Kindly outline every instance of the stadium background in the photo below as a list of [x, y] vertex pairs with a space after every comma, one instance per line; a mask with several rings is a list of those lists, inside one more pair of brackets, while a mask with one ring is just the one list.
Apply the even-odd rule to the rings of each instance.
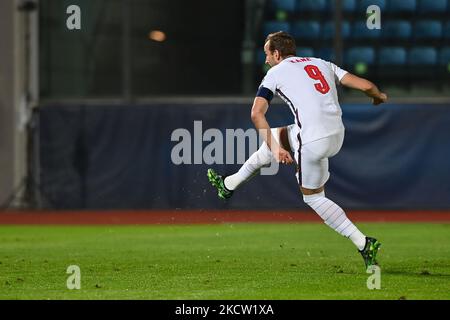
[[[240, 208], [301, 208], [291, 169], [282, 168], [279, 176], [258, 178], [242, 188], [228, 204], [217, 202], [205, 178], [207, 164], [174, 165], [169, 156], [175, 143], [169, 139], [176, 128], [185, 128], [192, 132], [194, 120], [203, 121], [203, 129], [252, 128], [249, 112], [253, 96], [265, 72], [262, 44], [267, 33], [277, 30], [290, 31], [297, 39], [299, 55], [313, 55], [333, 61], [347, 69], [372, 80], [390, 95], [390, 104], [373, 109], [361, 93], [340, 89], [347, 135], [343, 151], [330, 162], [333, 174], [328, 190], [344, 207], [371, 209], [450, 208], [449, 131], [446, 125], [450, 118], [448, 90], [450, 86], [450, 6], [447, 1], [342, 1], [337, 9], [335, 1], [195, 1], [39, 1], [39, 11], [18, 11], [13, 0], [4, 3], [2, 61], [2, 172], [0, 199], [6, 206], [64, 209]], [[289, 111], [276, 99], [268, 116], [273, 127], [291, 123]], [[66, 8], [72, 4], [81, 6], [82, 30], [68, 30]], [[381, 10], [381, 30], [366, 28], [366, 9], [371, 4], [378, 4]], [[217, 171], [230, 174], [240, 166], [213, 164]], [[163, 32], [165, 39], [152, 39], [154, 30]]]
[[[215, 222], [217, 212], [225, 213], [220, 219], [232, 222], [238, 214], [242, 221], [257, 221], [268, 212], [281, 220], [319, 221], [318, 216], [300, 214], [308, 210], [298, 193], [293, 167], [281, 167], [279, 175], [257, 177], [243, 187], [227, 202], [220, 201], [206, 179], [206, 169], [212, 167], [226, 175], [239, 169], [239, 164], [172, 164], [171, 132], [182, 127], [193, 133], [194, 121], [202, 121], [203, 131], [212, 128], [221, 129], [252, 128], [250, 110], [255, 92], [266, 71], [262, 47], [267, 32], [284, 30], [296, 36], [299, 55], [322, 57], [375, 82], [389, 97], [389, 104], [373, 107], [362, 93], [340, 88], [340, 98], [346, 130], [346, 141], [339, 155], [330, 160], [331, 176], [326, 193], [359, 221], [403, 219], [413, 212], [415, 221], [450, 220], [450, 172], [448, 162], [450, 155], [450, 0], [363, 0], [359, 1], [293, 0], [166, 1], [162, 0], [45, 0], [36, 1], [2, 0], [0, 4], [0, 199], [2, 224], [59, 223], [87, 223], [104, 218], [103, 212], [122, 210], [123, 216], [114, 216], [107, 223], [173, 220], [194, 223], [209, 215]], [[436, 261], [436, 285], [448, 283], [448, 274], [439, 267], [448, 266], [445, 231], [447, 223], [440, 230], [425, 226], [414, 231], [391, 232], [387, 225], [384, 237], [403, 234], [417, 242], [433, 245], [430, 261]], [[275, 98], [268, 114], [269, 123], [276, 127], [293, 122], [287, 107]], [[31, 236], [29, 248], [33, 248], [34, 236], [42, 233], [42, 240], [53, 233], [45, 229], [2, 229], [4, 240]], [[381, 7], [381, 30], [368, 30], [366, 8], [373, 3]], [[81, 8], [81, 30], [68, 30], [66, 8], [74, 4]], [[74, 228], [85, 239], [93, 239], [92, 248], [100, 244], [97, 233]], [[3, 269], [13, 273], [22, 270], [18, 263], [8, 266], [8, 257], [1, 256]], [[24, 249], [16, 250], [6, 240], [4, 249], [10, 256], [21, 255]], [[318, 243], [335, 245], [330, 234], [318, 235]], [[125, 220], [138, 210], [138, 219]], [[189, 251], [182, 239], [178, 248]], [[234, 219], [226, 214], [238, 210]], [[434, 235], [435, 241], [422, 241]], [[391, 277], [401, 272], [394, 268]], [[158, 214], [166, 218], [152, 220]], [[354, 215], [354, 210], [366, 210]], [[101, 229], [100, 236], [109, 233]]]

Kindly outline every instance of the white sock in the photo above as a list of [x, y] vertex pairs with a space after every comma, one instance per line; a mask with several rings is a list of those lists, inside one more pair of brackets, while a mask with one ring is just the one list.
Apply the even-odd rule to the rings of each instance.
[[365, 247], [366, 241], [366, 236], [363, 234], [357, 229], [349, 236], [349, 237], [352, 242], [357, 246], [359, 250], [361, 250]]
[[224, 181], [225, 187], [230, 190], [234, 190], [241, 184], [249, 180], [253, 177], [259, 173], [259, 171], [262, 167], [270, 165], [273, 156], [270, 150], [264, 141], [260, 148], [254, 153], [250, 157], [242, 166], [237, 173], [226, 177]]
[[349, 238], [360, 251], [365, 247], [365, 235], [360, 232], [357, 228], [347, 217], [342, 208], [332, 201], [325, 197], [325, 193], [322, 192], [317, 194], [303, 196], [305, 203], [309, 205], [324, 221], [327, 225], [343, 236]]

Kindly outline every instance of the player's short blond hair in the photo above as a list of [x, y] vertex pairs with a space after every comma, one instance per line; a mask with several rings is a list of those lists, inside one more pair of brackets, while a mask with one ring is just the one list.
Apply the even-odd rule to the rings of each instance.
[[296, 56], [296, 45], [295, 40], [289, 33], [282, 31], [272, 33], [267, 36], [265, 43], [269, 41], [269, 50], [272, 52], [278, 50], [280, 54], [283, 58], [292, 55]]

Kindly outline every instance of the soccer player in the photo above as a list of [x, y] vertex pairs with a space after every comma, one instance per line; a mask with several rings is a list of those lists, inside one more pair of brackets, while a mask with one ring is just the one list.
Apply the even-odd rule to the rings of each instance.
[[[326, 224], [340, 234], [350, 239], [358, 249], [364, 260], [366, 267], [377, 264], [376, 256], [381, 243], [375, 238], [367, 237], [350, 221], [341, 207], [326, 197], [324, 187], [330, 175], [328, 169], [328, 159], [338, 153], [343, 143], [345, 129], [341, 118], [342, 112], [338, 100], [336, 81], [344, 86], [360, 90], [372, 99], [372, 104], [377, 105], [387, 101], [387, 95], [379, 91], [376, 85], [365, 79], [356, 76], [327, 61], [317, 58], [296, 56], [296, 46], [294, 38], [288, 34], [280, 31], [268, 35], [264, 47], [267, 62], [271, 67], [261, 83], [252, 107], [251, 119], [265, 141], [257, 152], [252, 155], [236, 174], [224, 178], [211, 169], [208, 170], [208, 179], [218, 190], [219, 197], [228, 199], [239, 185], [258, 173], [259, 169], [269, 164], [272, 157], [284, 164], [297, 163], [298, 169], [296, 175], [304, 201], [323, 219]], [[295, 124], [285, 128], [271, 129], [265, 116], [274, 94], [278, 95], [289, 107], [294, 117]], [[289, 147], [294, 153], [295, 161], [289, 152]]]

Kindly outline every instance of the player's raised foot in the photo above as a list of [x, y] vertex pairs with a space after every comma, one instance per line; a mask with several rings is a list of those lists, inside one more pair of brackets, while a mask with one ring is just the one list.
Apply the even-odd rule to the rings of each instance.
[[377, 254], [378, 251], [381, 245], [381, 244], [377, 239], [369, 237], [366, 237], [366, 241], [365, 246], [362, 250], [359, 250], [364, 260], [366, 267], [366, 269], [371, 266], [374, 265], [378, 265], [376, 258]]
[[214, 187], [217, 188], [219, 198], [224, 199], [228, 199], [232, 196], [233, 192], [232, 190], [228, 190], [225, 186], [224, 182], [224, 178], [220, 175], [216, 173], [213, 169], [208, 169], [207, 174], [209, 180]]

